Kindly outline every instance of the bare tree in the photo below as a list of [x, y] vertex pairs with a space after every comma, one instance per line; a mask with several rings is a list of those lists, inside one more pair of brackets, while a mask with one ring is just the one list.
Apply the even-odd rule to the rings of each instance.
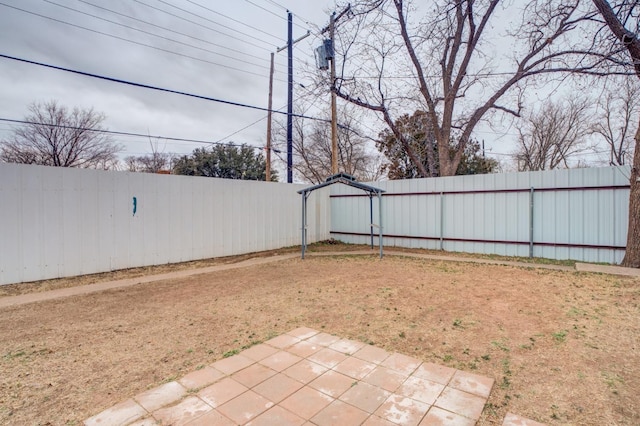
[[114, 168], [118, 161], [116, 154], [124, 148], [113, 142], [109, 136], [105, 133], [102, 124], [105, 118], [104, 114], [98, 113], [91, 109], [76, 109], [70, 110], [54, 101], [50, 101], [42, 104], [34, 103], [29, 106], [29, 114], [25, 117], [23, 126], [15, 128], [12, 135], [9, 139], [2, 141], [0, 148], [0, 160], [7, 162], [53, 166], [109, 169]]
[[[324, 182], [331, 173], [331, 126], [330, 119], [322, 120], [313, 120], [297, 117], [293, 123], [293, 151], [294, 157], [293, 168], [299, 178], [306, 182], [315, 183]], [[373, 141], [358, 125], [358, 115], [348, 109], [342, 108], [338, 114], [338, 169], [342, 172], [352, 175], [359, 181], [376, 181], [382, 176], [381, 167], [381, 157], [375, 150]], [[284, 126], [280, 126], [277, 132], [275, 146], [284, 147]], [[319, 116], [328, 116], [328, 113], [320, 113]], [[278, 148], [277, 154], [283, 150]]]
[[[638, 1], [622, 1], [611, 4], [604, 0], [592, 0], [603, 20], [603, 27], [608, 28], [615, 41], [613, 52], [623, 51], [627, 58], [631, 59], [629, 67], [635, 72], [636, 76], [640, 79], [640, 39], [638, 35], [640, 24], [638, 17], [640, 10], [640, 5]], [[640, 264], [640, 149], [637, 149], [640, 144], [640, 124], [635, 135], [635, 147], [630, 179], [630, 190], [627, 240], [625, 256], [622, 262], [624, 266], [639, 268]]]
[[526, 171], [549, 170], [559, 168], [569, 168], [572, 157], [588, 149], [585, 138], [591, 133], [589, 122], [591, 122], [590, 101], [586, 98], [579, 98], [573, 97], [563, 102], [547, 102], [540, 110], [532, 112], [519, 129], [518, 149], [515, 155], [519, 171]]
[[150, 137], [149, 139], [151, 154], [140, 156], [129, 156], [124, 159], [127, 171], [135, 172], [158, 173], [163, 171], [167, 172], [172, 169], [172, 163], [175, 158], [170, 154], [159, 150], [159, 140], [152, 141]]
[[[606, 72], [620, 73], [619, 64], [606, 55], [602, 55], [593, 48], [594, 40], [569, 36], [580, 26], [590, 26], [596, 13], [592, 8], [586, 8], [582, 0], [543, 0], [527, 2], [522, 8], [518, 2], [503, 3], [498, 0], [439, 0], [426, 6], [402, 0], [363, 0], [353, 5], [355, 18], [342, 26], [336, 49], [341, 54], [342, 74], [334, 83], [337, 94], [350, 102], [378, 113], [399, 141], [423, 177], [430, 173], [419, 161], [419, 157], [397, 127], [394, 118], [412, 110], [421, 109], [426, 111], [437, 142], [441, 177], [454, 174], [477, 125], [493, 113], [520, 116], [526, 85], [538, 83], [546, 76], [558, 75], [563, 72], [604, 73], [603, 66], [608, 65]], [[508, 54], [501, 56], [496, 44], [507, 39], [509, 44]]]
[[609, 152], [609, 165], [623, 165], [632, 163], [634, 149], [633, 128], [636, 118], [640, 112], [640, 88], [635, 80], [625, 78], [620, 85], [614, 83], [604, 96], [599, 99], [597, 104], [598, 112], [593, 127], [594, 132], [604, 141]]

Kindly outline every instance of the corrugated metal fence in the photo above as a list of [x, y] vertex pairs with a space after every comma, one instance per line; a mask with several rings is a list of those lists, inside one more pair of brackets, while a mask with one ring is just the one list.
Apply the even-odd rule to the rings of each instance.
[[[619, 263], [622, 259], [626, 242], [630, 170], [627, 166], [602, 168], [559, 170], [540, 172], [512, 173], [382, 182], [374, 185], [387, 191], [383, 197], [383, 232], [385, 245], [516, 256], [527, 256], [600, 262]], [[332, 236], [349, 243], [369, 243], [369, 198], [342, 186], [334, 186], [331, 194]], [[373, 222], [379, 224], [377, 212]]]
[[[74, 169], [0, 163], [0, 284], [14, 283], [100, 272], [140, 266], [162, 264], [267, 250], [300, 244], [301, 200], [296, 191], [304, 186], [296, 185], [178, 176]], [[308, 234], [310, 242], [329, 238], [330, 215], [327, 189], [309, 199], [309, 225]]]
[[[296, 191], [305, 186], [272, 183], [5, 164], [0, 164], [0, 284], [23, 282], [253, 252], [300, 244], [301, 200]], [[626, 242], [629, 168], [624, 167], [598, 168], [392, 181], [372, 184], [385, 190], [382, 213], [385, 245], [495, 254], [616, 263], [621, 262]], [[309, 243], [332, 237], [351, 243], [370, 243], [369, 197], [342, 184], [315, 192], [309, 200], [308, 233]], [[374, 223], [379, 224], [378, 209], [374, 205]]]

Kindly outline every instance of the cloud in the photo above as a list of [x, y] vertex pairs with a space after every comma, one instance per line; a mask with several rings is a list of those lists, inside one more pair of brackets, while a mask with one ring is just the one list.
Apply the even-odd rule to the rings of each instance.
[[[130, 17], [193, 36], [186, 37], [90, 6], [85, 2], [65, 0], [51, 0], [56, 3], [201, 48], [194, 48], [93, 18], [47, 2], [32, 0], [8, 0], [7, 4], [51, 18], [36, 16], [0, 5], [0, 52], [17, 57], [126, 80], [263, 107], [267, 106], [269, 53], [280, 42], [257, 29], [286, 38], [285, 12], [272, 3], [258, 0], [254, 1], [272, 14], [245, 1], [200, 3], [255, 28], [253, 29], [205, 10], [183, 0], [169, 0], [171, 4], [200, 15], [193, 16], [155, 0], [101, 2], [94, 0], [86, 0]], [[112, 130], [159, 134], [168, 136], [210, 140], [218, 140], [265, 116], [265, 112], [246, 109], [99, 80], [0, 58], [0, 73], [3, 85], [3, 95], [0, 99], [0, 117], [18, 119], [25, 115], [28, 104], [35, 101], [56, 100], [67, 106], [91, 107], [107, 116], [106, 125]], [[286, 104], [285, 52], [277, 55], [278, 71], [274, 88], [274, 109]], [[259, 146], [265, 142], [266, 123], [262, 121], [232, 137], [233, 141]], [[296, 1], [277, 2], [304, 15], [317, 17], [320, 26], [328, 19], [322, 11], [326, 4], [301, 5]], [[148, 141], [130, 139], [122, 141], [130, 152], [148, 152]], [[171, 143], [168, 147], [180, 153], [190, 152], [196, 145]], [[201, 24], [197, 25], [142, 5], [152, 5]], [[57, 22], [53, 18], [93, 30], [87, 30]], [[242, 35], [237, 31], [256, 36], [259, 41]], [[224, 36], [220, 32], [233, 34], [237, 39]], [[304, 32], [297, 26], [295, 36]], [[256, 64], [243, 63], [228, 56]], [[203, 27], [218, 28], [219, 33]], [[212, 20], [230, 28], [223, 28]], [[211, 44], [228, 47], [222, 49]]]

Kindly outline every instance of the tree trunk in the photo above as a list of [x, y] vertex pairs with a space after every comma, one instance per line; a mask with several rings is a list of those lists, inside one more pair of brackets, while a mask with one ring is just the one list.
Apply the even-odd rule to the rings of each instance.
[[628, 229], [626, 248], [626, 252], [621, 266], [640, 268], [640, 182], [637, 181], [640, 179], [640, 124], [635, 135], [635, 146], [633, 164], [630, 177], [630, 191], [629, 206]]

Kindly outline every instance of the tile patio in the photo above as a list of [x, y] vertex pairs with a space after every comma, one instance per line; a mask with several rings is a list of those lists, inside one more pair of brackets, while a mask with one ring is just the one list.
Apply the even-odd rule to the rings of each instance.
[[[435, 364], [422, 362], [414, 358], [306, 328], [299, 328], [188, 374], [180, 379], [149, 390], [107, 409], [84, 421], [86, 426], [215, 425], [320, 425], [474, 425], [480, 416], [494, 384], [493, 379]], [[509, 413], [503, 425], [535, 426], [540, 424]]]

